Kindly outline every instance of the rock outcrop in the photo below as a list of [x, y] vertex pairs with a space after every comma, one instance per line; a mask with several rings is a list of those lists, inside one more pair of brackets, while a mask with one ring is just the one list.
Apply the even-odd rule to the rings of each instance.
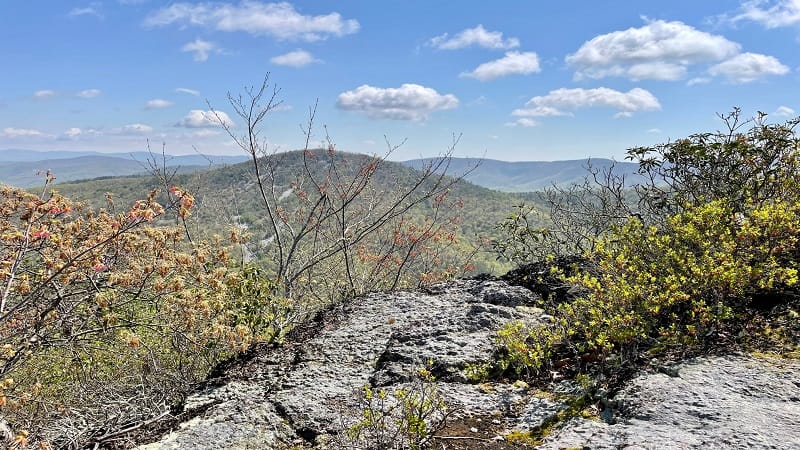
[[[524, 432], [564, 416], [572, 384], [553, 384], [554, 393], [542, 393], [523, 384], [473, 383], [464, 375], [467, 365], [492, 359], [497, 330], [513, 319], [535, 324], [541, 317], [538, 294], [497, 279], [456, 281], [439, 285], [422, 292], [373, 293], [327, 310], [294, 331], [284, 347], [261, 347], [227, 367], [203, 389], [189, 397], [170, 425], [171, 430], [152, 443], [138, 447], [142, 450], [224, 448], [231, 449], [338, 448], [333, 438], [359, 415], [358, 394], [365, 384], [391, 393], [408, 385], [419, 368], [428, 365], [436, 378], [436, 387], [449, 407], [448, 427], [436, 443], [436, 449], [496, 449], [535, 448], [534, 441], [509, 437], [512, 431]], [[611, 398], [598, 401], [607, 407], [597, 418], [569, 417], [538, 444], [545, 449], [575, 448], [612, 449], [800, 448], [800, 361], [740, 355], [700, 358], [661, 368], [657, 373], [642, 373]]]
[[[508, 428], [531, 428], [562, 407], [560, 403], [536, 397], [528, 392], [524, 385], [477, 385], [466, 380], [464, 370], [467, 364], [488, 361], [492, 356], [497, 330], [511, 320], [538, 321], [542, 311], [535, 307], [536, 298], [529, 290], [494, 280], [463, 280], [436, 286], [425, 292], [378, 293], [359, 298], [321, 314], [283, 348], [266, 348], [224, 371], [224, 384], [210, 387], [190, 397], [183, 408], [182, 416], [191, 418], [153, 444], [141, 446], [140, 450], [206, 448], [253, 449], [280, 448], [288, 444], [312, 445], [326, 441], [326, 436], [338, 433], [357, 406], [355, 402], [359, 390], [367, 384], [391, 392], [406, 385], [420, 368], [429, 365], [437, 380], [437, 386], [454, 418], [494, 418]], [[524, 414], [516, 414], [533, 401], [537, 407]]]
[[800, 449], [800, 360], [781, 359], [739, 355], [697, 358], [663, 368], [659, 372], [640, 375], [611, 400], [616, 416], [608, 418], [611, 423], [574, 418], [550, 437], [542, 449], [582, 448], [591, 449]]

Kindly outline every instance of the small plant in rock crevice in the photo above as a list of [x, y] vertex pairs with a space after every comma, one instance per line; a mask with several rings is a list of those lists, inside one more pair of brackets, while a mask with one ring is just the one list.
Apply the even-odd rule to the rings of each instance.
[[360, 408], [357, 421], [346, 428], [338, 438], [337, 445], [344, 449], [363, 450], [420, 450], [428, 447], [435, 432], [443, 428], [449, 411], [435, 384], [435, 379], [428, 368], [422, 368], [417, 371], [416, 377], [409, 386], [397, 390], [392, 394], [383, 389], [376, 390], [368, 386], [364, 386], [359, 396]]

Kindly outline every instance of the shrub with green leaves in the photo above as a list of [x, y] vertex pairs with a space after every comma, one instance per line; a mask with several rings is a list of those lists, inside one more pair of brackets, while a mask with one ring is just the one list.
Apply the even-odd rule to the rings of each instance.
[[428, 447], [435, 432], [444, 426], [447, 413], [447, 407], [435, 384], [435, 379], [429, 368], [420, 368], [409, 386], [395, 391], [393, 396], [384, 390], [374, 390], [368, 385], [364, 386], [360, 396], [361, 407], [359, 420], [348, 427], [347, 431], [340, 436], [339, 447], [357, 450], [420, 450]]
[[696, 347], [706, 344], [726, 328], [739, 326], [752, 307], [767, 307], [764, 299], [789, 298], [783, 295], [797, 287], [800, 258], [800, 145], [794, 130], [798, 119], [782, 125], [765, 125], [760, 115], [750, 130], [739, 132], [738, 110], [725, 118], [729, 132], [701, 134], [658, 147], [633, 149], [629, 153], [652, 182], [638, 187], [641, 211], [596, 238], [586, 257], [597, 263], [597, 272], [579, 273], [567, 279], [587, 289], [587, 295], [556, 305], [554, 322], [529, 329], [514, 323], [501, 331], [498, 338], [505, 352], [501, 365], [521, 371], [536, 371], [552, 364], [554, 359], [579, 355], [579, 359], [608, 362], [611, 354], [626, 362], [637, 359], [644, 351], [655, 352], [672, 347]]

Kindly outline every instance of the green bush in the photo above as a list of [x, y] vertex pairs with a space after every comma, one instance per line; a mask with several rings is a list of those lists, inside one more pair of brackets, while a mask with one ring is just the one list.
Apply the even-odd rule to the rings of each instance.
[[724, 118], [730, 131], [697, 135], [658, 147], [633, 149], [629, 153], [652, 182], [637, 187], [641, 211], [596, 237], [585, 257], [594, 262], [598, 270], [567, 277], [567, 281], [583, 286], [588, 294], [555, 306], [553, 322], [528, 329], [518, 323], [507, 326], [497, 337], [504, 351], [501, 366], [533, 372], [553, 365], [556, 358], [580, 357], [576, 360], [626, 363], [636, 360], [646, 351], [652, 354], [669, 348], [698, 349], [729, 328], [741, 328], [751, 309], [768, 307], [764, 299], [782, 299], [797, 286], [800, 261], [800, 150], [794, 129], [797, 119], [782, 125], [765, 125], [760, 115], [750, 130], [739, 133], [738, 110]]

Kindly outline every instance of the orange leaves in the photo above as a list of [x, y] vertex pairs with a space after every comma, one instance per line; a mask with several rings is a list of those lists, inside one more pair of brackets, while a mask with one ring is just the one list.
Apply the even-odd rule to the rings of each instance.
[[175, 196], [178, 200], [178, 214], [183, 220], [189, 215], [191, 210], [195, 204], [195, 200], [193, 196], [189, 193], [187, 191], [183, 190], [176, 186], [172, 186], [169, 190], [170, 193]]
[[152, 222], [156, 216], [163, 214], [164, 211], [162, 206], [157, 203], [145, 200], [137, 200], [134, 205], [129, 211], [128, 216], [128, 220], [131, 222]]

